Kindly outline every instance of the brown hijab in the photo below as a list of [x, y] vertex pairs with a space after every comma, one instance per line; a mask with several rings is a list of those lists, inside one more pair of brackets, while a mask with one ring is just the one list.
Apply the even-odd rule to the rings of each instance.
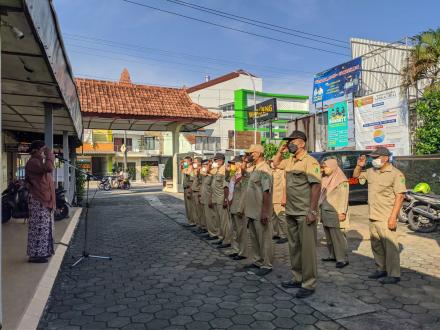
[[323, 162], [323, 165], [332, 169], [332, 174], [329, 176], [323, 176], [321, 183], [321, 193], [319, 201], [320, 206], [325, 199], [327, 195], [335, 189], [342, 183], [349, 181], [339, 166], [336, 159], [328, 159]]

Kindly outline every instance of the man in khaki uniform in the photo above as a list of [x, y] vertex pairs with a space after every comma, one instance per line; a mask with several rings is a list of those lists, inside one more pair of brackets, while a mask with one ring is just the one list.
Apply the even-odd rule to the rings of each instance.
[[191, 200], [191, 191], [192, 179], [191, 175], [192, 169], [192, 158], [188, 156], [181, 161], [180, 166], [183, 178], [182, 179], [182, 183], [184, 191], [184, 200], [186, 216], [188, 221], [187, 227], [192, 227], [196, 226], [193, 216], [193, 210]]
[[[306, 135], [300, 131], [294, 131], [287, 139], [287, 143], [281, 146], [274, 159], [274, 166], [286, 171], [286, 214], [288, 229], [289, 252], [290, 256], [293, 279], [282, 283], [282, 286], [288, 288], [300, 288], [296, 294], [296, 298], [304, 298], [313, 294], [316, 286], [317, 274], [316, 246], [317, 240], [318, 203], [320, 195], [320, 187], [321, 177], [320, 166], [317, 160], [308, 154], [306, 150]], [[282, 160], [282, 154], [288, 151], [293, 155], [288, 159]]]
[[212, 191], [211, 186], [213, 175], [211, 168], [211, 164], [210, 160], [206, 159], [202, 161], [201, 177], [202, 175], [202, 183], [200, 193], [201, 198], [200, 200], [203, 207], [203, 213], [204, 221], [206, 224], [208, 233], [207, 240], [213, 240], [218, 239], [218, 225], [215, 223], [214, 218], [213, 209], [209, 207]]
[[264, 148], [261, 144], [251, 145], [249, 151], [254, 161], [255, 165], [254, 169], [250, 175], [248, 186], [245, 193], [245, 197], [244, 214], [248, 221], [253, 257], [253, 263], [245, 267], [247, 269], [258, 268], [257, 275], [264, 276], [272, 271], [273, 250], [272, 235], [272, 227], [271, 220], [273, 207], [272, 204], [272, 189], [273, 185], [272, 178], [272, 172], [269, 166], [264, 159]]
[[273, 213], [272, 217], [273, 229], [273, 238], [277, 240], [277, 244], [283, 244], [287, 242], [287, 225], [285, 213], [285, 190], [286, 186], [285, 175], [285, 171], [280, 169], [275, 168], [273, 164], [273, 159], [270, 162], [273, 178]]
[[229, 189], [230, 199], [230, 210], [232, 223], [233, 233], [232, 252], [229, 256], [235, 260], [240, 260], [245, 259], [248, 253], [248, 238], [247, 223], [246, 219], [243, 215], [242, 208], [243, 200], [245, 192], [245, 187], [243, 177], [246, 171], [242, 171], [242, 157], [238, 156], [229, 162], [235, 167], [235, 173], [231, 172], [230, 187], [233, 185], [233, 190]]
[[400, 281], [400, 263], [399, 246], [397, 238], [397, 217], [402, 205], [406, 188], [404, 175], [389, 162], [391, 154], [387, 148], [383, 147], [378, 147], [370, 156], [374, 158], [372, 162], [373, 168], [362, 171], [366, 164], [366, 156], [361, 156], [355, 169], [353, 177], [358, 178], [361, 184], [368, 182], [368, 195], [371, 245], [377, 269], [375, 273], [368, 277], [372, 279], [379, 279], [384, 284], [394, 284]]
[[225, 158], [224, 154], [218, 153], [214, 156], [213, 163], [213, 168], [217, 170], [213, 176], [211, 187], [212, 187], [211, 201], [210, 206], [214, 211], [215, 222], [219, 224], [219, 233], [218, 235], [219, 241], [213, 244], [217, 244], [219, 248], [227, 248], [231, 246], [232, 238], [232, 230], [230, 220], [228, 194], [229, 196], [228, 183], [225, 178], [226, 172], [225, 163]]
[[195, 157], [193, 164], [193, 170], [192, 172], [193, 182], [191, 186], [191, 195], [192, 193], [191, 200], [192, 204], [193, 218], [199, 229], [195, 232], [202, 234], [207, 233], [206, 224], [204, 220], [203, 211], [203, 206], [201, 203], [201, 198], [200, 191], [202, 182], [202, 178], [200, 173], [201, 167], [201, 163], [202, 159], [199, 157]]

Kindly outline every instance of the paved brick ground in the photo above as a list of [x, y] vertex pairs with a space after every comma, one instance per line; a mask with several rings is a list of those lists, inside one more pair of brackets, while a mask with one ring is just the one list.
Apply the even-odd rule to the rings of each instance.
[[[367, 279], [367, 275], [374, 269], [368, 244], [363, 238], [367, 228], [364, 220], [365, 206], [354, 207], [353, 228], [350, 234], [350, 266], [338, 271], [331, 265], [319, 264], [319, 287], [314, 297], [301, 301], [294, 298], [295, 291], [285, 290], [279, 287], [280, 281], [289, 277], [286, 245], [276, 245], [277, 262], [273, 273], [263, 279], [241, 270], [244, 263], [234, 262], [179, 224], [184, 222], [182, 201], [169, 195], [150, 192], [146, 189], [127, 192], [98, 193], [90, 211], [90, 252], [97, 254], [111, 254], [113, 261], [89, 259], [71, 270], [72, 257], [81, 253], [83, 221], [78, 229], [66, 256], [44, 314], [39, 325], [39, 329], [224, 329], [273, 329], [277, 328], [296, 329], [440, 329], [439, 234], [420, 236], [403, 232], [402, 263], [405, 267], [400, 285], [383, 285]], [[319, 251], [320, 257], [326, 254], [321, 240]]]

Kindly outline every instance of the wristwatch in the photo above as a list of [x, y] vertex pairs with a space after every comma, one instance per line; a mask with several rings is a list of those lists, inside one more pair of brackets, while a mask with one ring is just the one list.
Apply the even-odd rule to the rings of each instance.
[[310, 212], [313, 216], [317, 216], [318, 215], [318, 211], [314, 210], [311, 210]]

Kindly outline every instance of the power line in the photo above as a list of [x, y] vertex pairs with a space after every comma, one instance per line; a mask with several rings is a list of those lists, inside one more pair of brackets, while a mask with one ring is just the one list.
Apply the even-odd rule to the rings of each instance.
[[292, 45], [299, 47], [320, 51], [332, 54], [339, 55], [347, 57], [350, 55], [341, 53], [316, 47], [301, 44], [273, 37], [252, 32], [236, 28], [231, 27], [216, 23], [204, 20], [189, 16], [181, 14], [171, 11], [155, 7], [129, 0], [120, 0], [127, 3], [147, 8], [177, 16], [191, 20], [196, 21], [225, 29], [234, 31], [261, 38], [279, 42]]
[[167, 50], [154, 48], [131, 44], [118, 42], [99, 38], [89, 37], [67, 33], [65, 33], [66, 39], [71, 39], [77, 41], [96, 44], [96, 43], [107, 46], [112, 46], [123, 49], [130, 49], [135, 51], [148, 50], [154, 51], [162, 53], [166, 56], [176, 57], [180, 58], [185, 57], [192, 58], [195, 60], [205, 60], [209, 62], [216, 62], [230, 64], [236, 64], [248, 66], [259, 67], [263, 68], [267, 70], [279, 73], [280, 72], [287, 72], [285, 71], [311, 74], [315, 74], [312, 72], [300, 70], [279, 68], [275, 67], [258, 64], [251, 63], [232, 60], [207, 57], [200, 56], [187, 53], [178, 52]]
[[[214, 15], [222, 17], [235, 21], [241, 22], [246, 24], [281, 33], [312, 41], [329, 45], [340, 48], [349, 49], [348, 46], [339, 45], [328, 41], [320, 40], [302, 35], [296, 34], [299, 33], [310, 35], [310, 34], [300, 31], [287, 28], [256, 20], [236, 15], [218, 10], [183, 1], [179, 0], [163, 0], [165, 1], [196, 10], [208, 13]], [[330, 38], [317, 35], [311, 35], [313, 36], [329, 40], [333, 40]], [[348, 42], [338, 40], [334, 40], [340, 43], [348, 44]], [[296, 32], [297, 33], [288, 32], [282, 30], [287, 30]]]

